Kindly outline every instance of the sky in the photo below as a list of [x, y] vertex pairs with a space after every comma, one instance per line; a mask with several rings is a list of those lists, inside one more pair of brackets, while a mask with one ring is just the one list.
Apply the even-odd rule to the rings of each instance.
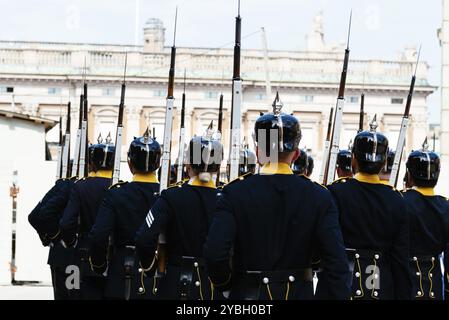
[[[345, 42], [349, 12], [353, 10], [353, 25], [351, 33], [351, 57], [359, 59], [395, 59], [406, 46], [422, 44], [421, 59], [430, 65], [428, 78], [431, 85], [440, 86], [440, 70], [441, 52], [436, 30], [441, 26], [442, 14], [442, 0], [247, 0], [241, 0], [242, 30], [243, 39], [242, 48], [261, 48], [260, 28], [265, 27], [269, 49], [294, 50], [305, 48], [304, 37], [311, 29], [313, 18], [318, 12], [323, 11], [325, 41], [328, 43]], [[0, 40], [11, 40], [125, 44], [142, 44], [142, 27], [148, 18], [157, 18], [162, 19], [166, 28], [166, 44], [171, 45], [174, 22], [174, 13], [178, 5], [178, 19], [177, 46], [208, 47], [221, 47], [226, 44], [232, 45], [234, 34], [234, 20], [237, 9], [237, 0], [41, 0], [37, 1], [23, 0], [0, 0], [1, 15], [0, 24]], [[439, 122], [440, 93], [438, 90], [428, 98], [431, 123]]]

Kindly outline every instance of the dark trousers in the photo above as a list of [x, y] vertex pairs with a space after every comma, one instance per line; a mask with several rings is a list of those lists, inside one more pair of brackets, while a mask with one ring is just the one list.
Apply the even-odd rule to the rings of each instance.
[[65, 271], [63, 267], [54, 267], [50, 266], [51, 271], [52, 281], [54, 295], [54, 299], [57, 300], [69, 300], [70, 298], [68, 288], [67, 290], [65, 282], [66, 280], [66, 276]]

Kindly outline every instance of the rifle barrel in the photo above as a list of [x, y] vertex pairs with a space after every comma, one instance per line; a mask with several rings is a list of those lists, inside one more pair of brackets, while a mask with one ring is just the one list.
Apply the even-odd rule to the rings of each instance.
[[364, 119], [364, 102], [365, 96], [363, 92], [361, 95], [360, 113], [359, 118], [359, 132], [363, 131]]

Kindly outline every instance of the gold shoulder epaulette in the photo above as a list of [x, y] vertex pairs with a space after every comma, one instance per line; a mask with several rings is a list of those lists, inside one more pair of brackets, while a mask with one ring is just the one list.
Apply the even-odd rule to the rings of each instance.
[[223, 185], [223, 187], [225, 187], [230, 184], [234, 183], [238, 181], [242, 181], [251, 176], [253, 176], [253, 173], [249, 172], [245, 174], [240, 176], [235, 179], [231, 181], [226, 184]]
[[76, 182], [73, 183], [79, 183], [77, 182], [83, 181], [87, 179], [87, 177], [82, 177], [84, 178], [80, 178], [74, 181]]
[[110, 186], [108, 189], [120, 188], [122, 184], [123, 185], [129, 183], [126, 181], [120, 181]]
[[332, 182], [331, 184], [342, 183], [346, 183], [349, 179], [353, 179], [349, 177], [341, 177], [343, 178], [339, 178]]
[[324, 185], [314, 180], [313, 180], [309, 177], [303, 174], [299, 175], [298, 176], [303, 178], [316, 184], [320, 186], [321, 187], [325, 188], [327, 191], [327, 187]]
[[177, 187], [183, 187], [181, 186], [189, 181], [189, 179], [185, 179], [183, 180], [182, 180], [178, 182], [172, 184], [167, 187], [167, 189], [169, 189]]

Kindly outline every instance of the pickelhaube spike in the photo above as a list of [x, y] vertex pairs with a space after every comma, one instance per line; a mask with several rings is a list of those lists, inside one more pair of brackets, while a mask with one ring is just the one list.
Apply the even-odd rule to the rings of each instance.
[[283, 105], [282, 101], [281, 101], [279, 96], [279, 92], [277, 91], [275, 99], [273, 102], [272, 106], [273, 108], [273, 114], [277, 116], [281, 113]]
[[375, 114], [373, 119], [370, 124], [370, 131], [372, 132], [376, 132], [378, 126], [377, 119], [377, 114]]
[[149, 129], [148, 127], [147, 127], [143, 135], [143, 141], [146, 145], [149, 141], [150, 136]]
[[428, 151], [429, 146], [428, 142], [428, 138], [426, 137], [422, 145], [422, 151], [424, 152], [428, 152], [429, 150]]
[[103, 139], [100, 131], [98, 138], [97, 137], [97, 142], [98, 144], [102, 144], [103, 143]]
[[105, 142], [107, 145], [112, 144], [112, 142], [111, 133], [109, 132], [107, 137], [106, 138]]
[[206, 130], [205, 137], [210, 140], [213, 138], [214, 131], [213, 128], [213, 120], [211, 120], [211, 122]]

